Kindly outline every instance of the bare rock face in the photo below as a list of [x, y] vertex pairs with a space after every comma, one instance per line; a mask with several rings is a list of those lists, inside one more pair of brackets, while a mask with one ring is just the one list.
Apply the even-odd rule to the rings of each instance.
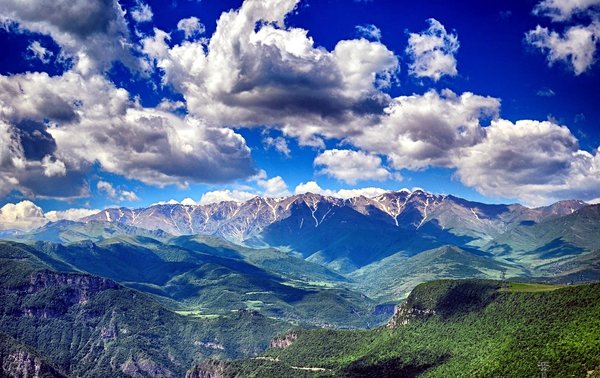
[[59, 372], [34, 353], [27, 348], [18, 344], [13, 340], [0, 334], [0, 377], [38, 378], [63, 378], [65, 376]]
[[189, 370], [186, 374], [186, 378], [226, 378], [232, 376], [228, 371], [227, 362], [215, 360], [207, 360]]
[[115, 289], [119, 286], [112, 280], [100, 277], [80, 274], [66, 273], [62, 273], [47, 271], [39, 271], [31, 275], [29, 284], [24, 291], [30, 294], [50, 287], [67, 286], [74, 289], [78, 296], [78, 303], [86, 303], [91, 295], [107, 289]]
[[121, 365], [121, 371], [128, 376], [137, 378], [138, 377], [174, 377], [173, 373], [169, 370], [159, 365], [155, 362], [149, 358], [143, 357], [136, 358], [130, 357], [126, 362]]
[[405, 303], [405, 304], [396, 307], [396, 310], [393, 316], [387, 324], [387, 328], [393, 329], [401, 326], [409, 324], [412, 320], [417, 319], [423, 319], [435, 314], [435, 310], [431, 309], [421, 309], [410, 306]]
[[4, 374], [15, 376], [21, 376], [36, 377], [40, 376], [41, 361], [25, 351], [16, 351], [11, 353], [3, 359], [2, 372]]
[[[72, 273], [62, 273], [43, 270], [32, 273], [29, 278], [29, 282], [19, 287], [12, 289], [25, 298], [24, 306], [22, 310], [21, 316], [41, 318], [51, 318], [63, 315], [71, 306], [87, 303], [93, 296], [102, 291], [110, 289], [117, 289], [120, 285], [109, 279], [94, 276]], [[37, 303], [34, 299], [39, 292], [55, 290], [51, 301], [44, 301]]]
[[283, 336], [274, 338], [270, 343], [270, 348], [275, 348], [284, 349], [289, 347], [292, 343], [296, 341], [298, 337], [297, 333], [292, 331]]

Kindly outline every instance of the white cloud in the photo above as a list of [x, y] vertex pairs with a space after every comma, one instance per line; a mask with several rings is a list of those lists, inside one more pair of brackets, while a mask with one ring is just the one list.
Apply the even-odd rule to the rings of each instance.
[[42, 160], [43, 174], [48, 177], [55, 176], [66, 176], [66, 167], [64, 163], [56, 158], [52, 158], [50, 155], [46, 155]]
[[380, 195], [387, 192], [387, 190], [374, 187], [370, 187], [354, 189], [341, 189], [337, 191], [322, 188], [314, 181], [311, 181], [299, 184], [294, 191], [295, 194], [311, 193], [345, 199], [358, 197], [359, 196], [364, 196], [370, 198]]
[[452, 166], [452, 157], [458, 149], [479, 143], [485, 135], [481, 125], [481, 119], [487, 117], [496, 117], [501, 104], [497, 98], [479, 96], [469, 92], [458, 95], [448, 90], [438, 93], [432, 89], [423, 95], [402, 96], [395, 98], [386, 110], [386, 115], [379, 124], [366, 129], [362, 133], [347, 138], [354, 145], [366, 151], [387, 156], [391, 165], [398, 170], [403, 168], [420, 169], [430, 166]]
[[100, 180], [98, 181], [96, 186], [99, 192], [106, 194], [110, 199], [117, 200], [121, 202], [125, 201], [130, 202], [140, 201], [136, 193], [132, 191], [117, 189], [109, 182]]
[[235, 190], [231, 190], [227, 189], [225, 190], [220, 190], [207, 192], [203, 194], [198, 204], [205, 205], [213, 203], [217, 203], [227, 201], [240, 202], [244, 202], [253, 198], [257, 196], [257, 194], [250, 192]]
[[38, 41], [34, 41], [27, 47], [28, 54], [34, 58], [35, 58], [46, 64], [49, 63], [50, 59], [54, 54], [46, 48]]
[[136, 7], [132, 8], [131, 15], [134, 20], [139, 23], [148, 22], [152, 21], [153, 15], [152, 9], [149, 5], [138, 0], [136, 3]]
[[533, 11], [536, 15], [549, 17], [552, 21], [557, 22], [567, 21], [575, 15], [586, 11], [590, 8], [600, 6], [600, 0], [543, 0], [536, 5]]
[[180, 202], [174, 199], [171, 199], [167, 201], [161, 201], [154, 203], [151, 204], [151, 206], [160, 205], [175, 205], [180, 204]]
[[264, 189], [263, 195], [269, 197], [281, 197], [288, 196], [290, 193], [287, 185], [281, 176], [276, 176], [272, 178], [265, 180], [261, 180], [257, 181], [257, 184]]
[[[589, 69], [596, 61], [596, 56], [597, 45], [600, 40], [600, 0], [543, 0], [536, 5], [533, 11], [536, 15], [549, 17], [553, 22], [566, 22], [574, 19], [575, 23], [565, 28], [562, 34], [539, 25], [525, 34], [525, 41], [542, 52], [546, 54], [548, 63], [550, 66], [556, 62], [564, 62], [576, 75], [580, 75]], [[585, 20], [590, 20], [584, 24]]]
[[120, 201], [135, 202], [140, 200], [136, 193], [132, 191], [122, 190], [124, 191], [121, 191], [119, 198]]
[[229, 129], [206, 126], [204, 122], [190, 116], [182, 117], [154, 108], [143, 108], [136, 102], [129, 99], [129, 93], [123, 89], [117, 88], [102, 75], [85, 76], [69, 71], [62, 75], [51, 77], [43, 72], [0, 77], [0, 138], [7, 142], [1, 146], [0, 176], [13, 182], [11, 186], [27, 194], [38, 194], [53, 197], [70, 197], [87, 194], [85, 175], [93, 164], [98, 163], [102, 170], [153, 185], [163, 186], [169, 184], [185, 186], [190, 182], [202, 182], [219, 183], [249, 176], [255, 173], [248, 148], [240, 135]]
[[182, 206], [183, 205], [190, 206], [194, 206], [198, 204], [197, 202], [192, 199], [188, 197], [181, 201]]
[[100, 210], [82, 209], [70, 209], [63, 211], [51, 211], [45, 214], [41, 208], [31, 201], [25, 200], [15, 204], [11, 203], [6, 204], [0, 208], [0, 230], [4, 230], [15, 229], [24, 231], [28, 231], [42, 226], [50, 221], [55, 221], [63, 219], [75, 220], [85, 216], [92, 215]]
[[389, 191], [381, 188], [373, 187], [365, 187], [367, 188], [349, 189], [341, 189], [336, 192], [336, 197], [345, 198], [353, 198], [363, 196], [369, 198], [373, 198]]
[[9, 203], [0, 208], [0, 229], [6, 230], [7, 229], [28, 230], [39, 227], [46, 223], [42, 209], [30, 201], [23, 201], [15, 204]]
[[117, 192], [116, 190], [111, 183], [104, 181], [98, 181], [96, 186], [99, 191], [104, 193], [109, 196], [107, 197], [113, 198], [117, 197]]
[[264, 145], [268, 148], [272, 148], [279, 152], [285, 156], [290, 158], [291, 151], [288, 145], [287, 140], [283, 137], [277, 137], [273, 138], [273, 137], [268, 136], [263, 139]]
[[17, 22], [20, 28], [49, 35], [63, 48], [62, 52], [76, 59], [74, 70], [86, 74], [109, 68], [111, 62], [118, 59], [131, 66], [135, 64], [130, 52], [129, 32], [124, 18], [124, 13], [117, 0], [3, 0], [0, 4], [0, 13], [4, 19]]
[[45, 213], [45, 217], [50, 221], [54, 222], [60, 220], [70, 220], [75, 221], [85, 217], [93, 215], [101, 211], [97, 209], [86, 209], [72, 208], [74, 209], [69, 209], [62, 211], [49, 211]]
[[596, 46], [600, 38], [600, 22], [593, 22], [588, 26], [578, 25], [568, 28], [562, 36], [555, 31], [551, 31], [547, 28], [539, 25], [533, 30], [526, 33], [526, 42], [546, 53], [549, 66], [558, 61], [567, 63], [575, 75], [579, 75], [588, 70], [595, 61]]
[[359, 25], [355, 26], [356, 33], [361, 37], [372, 40], [378, 41], [380, 40], [382, 36], [381, 31], [378, 27], [372, 24], [367, 24], [363, 25]]
[[[41, 72], [0, 77], [0, 196], [15, 190], [32, 197], [73, 198], [89, 194], [87, 176], [93, 168], [159, 186], [174, 184], [185, 186], [192, 182], [226, 183], [256, 174], [245, 139], [228, 127], [263, 127], [280, 129], [284, 136], [263, 142], [288, 155], [287, 137], [296, 137], [301, 144], [325, 148], [324, 139], [334, 139], [365, 152], [353, 152], [345, 165], [322, 153], [324, 172], [352, 183], [367, 175], [380, 179], [390, 172], [381, 164], [381, 156], [392, 169], [421, 169], [432, 166], [458, 169], [457, 178], [485, 193], [509, 193], [464, 172], [478, 172], [479, 166], [466, 164], [463, 156], [486, 153], [510, 160], [498, 139], [503, 121], [499, 119], [500, 100], [467, 92], [459, 95], [446, 91], [392, 98], [383, 91], [397, 81], [398, 59], [385, 45], [365, 38], [339, 41], [331, 51], [315, 43], [306, 30], [285, 25], [285, 17], [294, 10], [299, 0], [257, 0], [244, 2], [240, 9], [223, 13], [211, 38], [192, 38], [203, 30], [198, 19], [183, 19], [177, 25], [187, 39], [174, 46], [168, 33], [158, 29], [141, 43], [142, 62], [146, 70], [160, 69], [164, 83], [184, 95], [185, 102], [164, 102], [155, 108], [146, 108], [99, 72], [117, 58], [132, 66], [131, 46], [122, 8], [116, 0], [35, 1], [7, 0], [0, 3], [0, 14], [19, 23], [20, 28], [51, 35], [61, 47], [62, 53], [75, 58], [75, 68], [54, 78]], [[549, 61], [567, 61], [578, 74], [593, 65], [598, 36], [594, 2], [582, 0], [545, 0], [535, 9], [539, 15], [558, 14], [556, 20], [592, 18], [589, 26], [570, 26], [561, 34], [539, 27], [528, 34], [533, 45], [547, 52]], [[410, 69], [414, 75], [438, 80], [445, 75], [457, 75], [455, 55], [459, 45], [457, 36], [432, 18], [426, 32], [410, 34], [408, 52], [414, 59]], [[558, 171], [556, 191], [543, 186], [538, 197], [551, 198], [576, 194], [586, 198], [598, 198], [598, 192], [585, 181], [596, 183], [598, 153], [581, 152], [576, 145], [553, 157], [571, 168]], [[556, 131], [535, 133], [535, 126], [510, 138], [514, 153], [529, 157], [529, 146], [545, 145], [549, 139], [568, 147], [568, 137], [555, 139]], [[257, 188], [271, 195], [289, 190], [280, 176], [268, 179], [266, 174], [254, 179]], [[534, 202], [524, 174], [516, 181], [499, 171], [497, 181], [505, 180], [512, 190], [523, 189], [523, 198]], [[551, 180], [545, 165], [532, 157], [530, 184]], [[213, 197], [242, 197], [255, 193], [240, 191], [215, 191]], [[43, 46], [31, 44], [30, 54], [48, 58]], [[116, 189], [115, 198], [136, 199], [135, 193]], [[189, 114], [183, 117], [173, 113], [186, 106]], [[359, 176], [360, 167], [376, 167]], [[379, 36], [377, 29], [370, 28], [372, 40]], [[494, 166], [490, 160], [483, 159], [481, 165]], [[495, 119], [490, 127], [483, 127], [489, 118]], [[577, 192], [575, 182], [586, 190]]]
[[539, 205], [566, 198], [591, 199], [600, 196], [600, 154], [597, 150], [594, 155], [578, 149], [577, 140], [566, 127], [557, 125], [548, 121], [543, 122], [524, 120], [515, 123], [505, 120], [496, 120], [486, 130], [486, 137], [481, 143], [466, 149], [456, 158], [457, 176], [464, 184], [475, 188], [484, 195], [509, 198], [517, 198], [531, 205]]
[[153, 203], [149, 206], [162, 205], [175, 205], [179, 204], [189, 206], [195, 206], [200, 204], [201, 203], [195, 201], [191, 198], [187, 197], [182, 200], [183, 201], [178, 201], [174, 199], [171, 199], [167, 201], [161, 201]]
[[248, 179], [249, 182], [254, 182], [259, 189], [256, 189], [250, 186], [246, 186], [241, 189], [227, 189], [211, 191], [204, 193], [198, 204], [203, 205], [225, 201], [244, 202], [257, 196], [266, 197], [283, 197], [291, 195], [287, 184], [281, 176], [276, 176], [268, 179], [266, 171], [260, 170], [256, 175]]
[[360, 151], [331, 149], [324, 151], [315, 158], [314, 165], [321, 168], [320, 173], [325, 174], [350, 184], [354, 184], [359, 181], [372, 180], [382, 181], [391, 177], [391, 173], [387, 169], [382, 166], [382, 161], [380, 157]]
[[295, 8], [298, 0], [287, 0], [278, 2], [256, 1], [244, 2], [240, 9], [223, 13], [217, 22], [216, 30], [209, 41], [186, 41], [171, 48], [166, 34], [159, 30], [145, 41], [143, 50], [148, 56], [148, 64], [155, 65], [164, 73], [163, 82], [172, 85], [184, 95], [190, 112], [204, 118], [211, 124], [225, 125], [278, 127], [288, 136], [298, 137], [303, 144], [322, 145], [321, 135], [328, 137], [343, 137], [349, 129], [358, 130], [367, 124], [375, 121], [390, 98], [378, 89], [391, 84], [399, 63], [394, 53], [378, 42], [370, 42], [365, 39], [340, 41], [331, 52], [316, 45], [305, 29], [287, 27], [284, 22], [285, 16]]
[[440, 80], [442, 76], [446, 75], [451, 76], [456, 76], [458, 72], [456, 66], [457, 65], [455, 55], [460, 46], [457, 35], [448, 33], [443, 25], [437, 20], [431, 18], [427, 20], [429, 28], [421, 33], [410, 33], [406, 52], [412, 61], [409, 67], [411, 74], [419, 78], [426, 77], [436, 81]]
[[195, 36], [203, 34], [205, 31], [205, 27], [200, 21], [197, 17], [188, 17], [190, 18], [181, 19], [177, 24], [177, 29], [184, 32], [185, 39], [189, 39]]
[[297, 185], [294, 191], [295, 194], [300, 194], [311, 193], [318, 194], [326, 196], [335, 196], [335, 191], [328, 189], [324, 189], [319, 186], [315, 181], [309, 181], [305, 183], [301, 183]]

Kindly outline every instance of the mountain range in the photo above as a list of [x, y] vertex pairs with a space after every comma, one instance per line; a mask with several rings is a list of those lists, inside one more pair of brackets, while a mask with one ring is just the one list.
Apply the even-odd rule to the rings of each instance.
[[[0, 243], [0, 353], [0, 358], [17, 375], [36, 369], [49, 372], [47, 376], [180, 376], [195, 363], [209, 358], [228, 359], [255, 357], [265, 350], [274, 336], [295, 329], [380, 329], [403, 301], [420, 283], [442, 279], [492, 279], [559, 284], [585, 283], [600, 280], [600, 205], [590, 205], [580, 201], [564, 201], [533, 209], [517, 204], [497, 205], [474, 202], [452, 196], [402, 190], [371, 198], [359, 197], [344, 199], [309, 193], [282, 198], [254, 198], [245, 202], [224, 202], [205, 205], [160, 204], [138, 209], [112, 208], [79, 220], [52, 222], [30, 232], [4, 234]], [[208, 372], [226, 365], [208, 363]], [[254, 366], [256, 362], [243, 362], [240, 368]]]
[[[274, 248], [285, 251], [359, 281], [361, 277], [366, 277], [366, 283], [378, 285], [377, 278], [383, 276], [367, 273], [380, 269], [388, 269], [428, 250], [430, 258], [462, 260], [458, 267], [467, 267], [478, 277], [499, 278], [504, 270], [508, 276], [518, 277], [549, 276], [564, 269], [559, 266], [581, 260], [581, 256], [600, 249], [598, 205], [590, 205], [578, 200], [561, 201], [548, 206], [532, 208], [517, 204], [487, 204], [469, 201], [450, 195], [437, 195], [420, 190], [400, 190], [369, 198], [362, 196], [344, 199], [310, 193], [281, 198], [267, 198], [257, 197], [245, 202], [223, 202], [203, 205], [161, 204], [139, 209], [111, 208], [81, 220], [80, 222], [108, 222], [122, 226], [132, 226], [153, 232], [163, 232], [174, 235], [208, 235], [253, 248]], [[416, 277], [414, 281], [398, 294], [404, 295], [423, 278]], [[449, 271], [445, 276], [442, 271], [429, 277], [455, 277]], [[428, 264], [418, 262], [424, 256], [410, 260], [423, 268]], [[395, 271], [390, 273], [400, 280], [408, 276]], [[435, 253], [442, 247], [450, 247], [443, 256]], [[401, 286], [395, 281], [396, 290]]]

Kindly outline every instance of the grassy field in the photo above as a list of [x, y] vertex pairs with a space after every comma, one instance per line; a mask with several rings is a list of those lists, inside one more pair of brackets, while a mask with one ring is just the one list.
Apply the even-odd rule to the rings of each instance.
[[508, 289], [500, 289], [502, 290], [506, 290], [510, 292], [540, 292], [551, 291], [559, 289], [564, 287], [567, 285], [557, 285], [538, 283], [526, 283], [510, 282]]

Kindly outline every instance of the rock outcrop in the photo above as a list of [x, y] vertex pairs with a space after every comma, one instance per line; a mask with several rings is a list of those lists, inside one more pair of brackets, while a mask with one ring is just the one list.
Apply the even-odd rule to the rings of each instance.
[[405, 305], [397, 306], [393, 316], [387, 324], [387, 328], [394, 328], [405, 325], [409, 324], [412, 320], [417, 319], [423, 319], [435, 314], [435, 310], [431, 309], [420, 309], [412, 307], [405, 302]]
[[0, 334], [0, 377], [38, 378], [61, 378], [66, 376], [61, 373], [49, 364], [32, 350], [6, 335]]
[[298, 333], [292, 331], [282, 336], [273, 338], [270, 343], [270, 348], [276, 348], [283, 349], [287, 348], [294, 342], [298, 339]]
[[226, 378], [230, 376], [228, 372], [228, 367], [227, 363], [223, 361], [213, 360], [206, 360], [188, 371], [186, 374], [186, 378]]

